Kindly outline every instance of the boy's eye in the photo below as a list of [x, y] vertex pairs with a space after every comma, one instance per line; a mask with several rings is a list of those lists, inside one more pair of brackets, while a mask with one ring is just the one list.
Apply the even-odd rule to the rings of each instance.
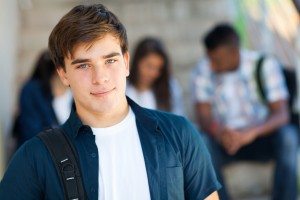
[[114, 59], [108, 59], [108, 61], [107, 59], [105, 63], [107, 64], [111, 64], [116, 62], [118, 60]]
[[88, 68], [88, 65], [87, 64], [81, 64], [76, 67], [80, 69], [84, 69]]

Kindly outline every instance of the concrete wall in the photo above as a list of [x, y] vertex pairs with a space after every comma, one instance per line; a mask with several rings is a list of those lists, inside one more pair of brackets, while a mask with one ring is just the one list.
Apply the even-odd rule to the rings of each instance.
[[0, 3], [0, 53], [0, 78], [1, 82], [0, 87], [0, 132], [0, 150], [0, 178], [2, 173], [4, 156], [3, 152], [5, 143], [3, 142], [10, 124], [12, 114], [14, 109], [15, 93], [15, 78], [14, 76], [16, 72], [17, 49], [18, 33], [18, 24], [19, 20], [17, 2], [13, 1], [1, 0]]

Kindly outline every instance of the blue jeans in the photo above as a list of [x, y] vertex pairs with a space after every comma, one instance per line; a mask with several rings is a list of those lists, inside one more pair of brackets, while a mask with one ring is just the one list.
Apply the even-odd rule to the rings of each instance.
[[263, 162], [272, 159], [275, 161], [275, 166], [272, 199], [275, 200], [296, 200], [297, 196], [297, 159], [298, 137], [297, 129], [291, 125], [285, 125], [272, 134], [268, 136], [256, 139], [253, 143], [241, 148], [234, 156], [228, 155], [222, 146], [210, 137], [207, 138], [208, 145], [207, 145], [210, 151], [218, 179], [223, 187], [219, 192], [220, 198], [222, 200], [229, 200], [230, 198], [223, 180], [223, 176], [221, 172], [222, 167], [227, 164], [234, 161], [243, 160], [259, 161]]

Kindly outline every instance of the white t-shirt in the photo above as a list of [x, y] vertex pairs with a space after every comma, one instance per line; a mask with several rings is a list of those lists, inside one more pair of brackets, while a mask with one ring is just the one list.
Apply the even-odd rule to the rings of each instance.
[[71, 91], [68, 88], [65, 93], [63, 95], [56, 97], [55, 96], [52, 102], [52, 105], [56, 116], [59, 124], [63, 124], [68, 118], [70, 114], [71, 110], [71, 104], [73, 99]]
[[113, 126], [105, 128], [92, 128], [93, 134], [94, 132], [99, 158], [99, 190], [98, 199], [101, 200], [150, 200], [150, 195], [147, 174], [142, 150], [138, 134], [134, 112], [130, 109], [128, 115], [119, 123]]

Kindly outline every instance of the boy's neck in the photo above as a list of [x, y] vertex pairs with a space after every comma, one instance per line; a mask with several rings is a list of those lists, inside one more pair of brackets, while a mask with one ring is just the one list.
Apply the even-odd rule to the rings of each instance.
[[83, 109], [76, 109], [76, 111], [83, 124], [87, 125], [94, 128], [103, 128], [112, 126], [119, 123], [120, 122], [126, 117], [129, 111], [129, 106], [125, 96], [125, 102], [121, 103], [119, 107], [118, 108], [111, 112], [107, 112], [107, 111], [102, 113], [98, 112], [90, 112]]

